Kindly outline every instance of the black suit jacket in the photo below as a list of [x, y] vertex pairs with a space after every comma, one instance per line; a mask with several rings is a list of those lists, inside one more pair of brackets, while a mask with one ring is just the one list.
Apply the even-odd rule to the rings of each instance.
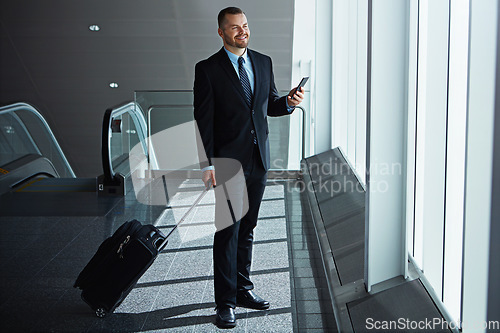
[[[254, 146], [254, 130], [256, 135], [261, 158], [266, 171], [270, 166], [270, 159], [267, 116], [279, 116], [289, 114], [286, 107], [286, 96], [279, 97], [274, 81], [271, 58], [255, 51], [247, 49], [248, 54], [253, 66], [255, 81], [253, 103], [251, 109], [246, 102], [242, 86], [233, 66], [225, 51], [223, 47], [221, 50], [207, 59], [196, 64], [195, 71], [194, 94], [194, 114], [208, 159], [215, 157], [233, 158], [241, 162], [243, 167], [250, 165]], [[208, 165], [208, 163], [201, 163], [202, 168]]]

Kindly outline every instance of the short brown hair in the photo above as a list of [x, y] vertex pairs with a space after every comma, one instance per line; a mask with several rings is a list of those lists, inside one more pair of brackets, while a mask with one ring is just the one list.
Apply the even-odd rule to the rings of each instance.
[[237, 14], [244, 14], [244, 13], [241, 8], [235, 7], [228, 7], [226, 8], [221, 10], [218, 15], [218, 25], [221, 29], [224, 23], [226, 14], [236, 15]]

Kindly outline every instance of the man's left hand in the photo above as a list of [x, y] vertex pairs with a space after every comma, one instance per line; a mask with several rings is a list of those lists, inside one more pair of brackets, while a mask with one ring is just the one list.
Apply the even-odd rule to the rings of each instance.
[[296, 89], [295, 88], [290, 91], [287, 97], [287, 100], [288, 106], [293, 107], [294, 107], [300, 104], [304, 98], [304, 88], [302, 87], [301, 86], [300, 90]]

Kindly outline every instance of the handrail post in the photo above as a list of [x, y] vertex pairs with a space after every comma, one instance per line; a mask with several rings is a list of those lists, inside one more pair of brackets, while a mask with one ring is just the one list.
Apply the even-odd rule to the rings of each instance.
[[305, 131], [306, 125], [306, 113], [305, 109], [301, 106], [296, 106], [296, 108], [301, 110], [302, 112], [302, 139], [301, 156], [302, 158], [300, 159], [304, 159], [305, 157], [305, 145], [306, 135]]

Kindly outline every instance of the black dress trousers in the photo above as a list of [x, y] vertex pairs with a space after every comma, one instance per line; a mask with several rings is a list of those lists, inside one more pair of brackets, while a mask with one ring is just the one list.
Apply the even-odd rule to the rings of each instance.
[[[243, 166], [243, 169], [248, 197], [248, 212], [238, 221], [231, 225], [216, 232], [214, 236], [213, 256], [214, 262], [214, 277], [215, 299], [217, 307], [224, 306], [229, 306], [234, 308], [236, 305], [236, 295], [239, 290], [251, 290], [254, 286], [250, 279], [250, 273], [252, 257], [253, 239], [253, 231], [257, 224], [258, 215], [267, 179], [267, 173], [263, 165], [257, 145], [256, 145], [249, 163]], [[217, 210], [224, 206], [220, 201], [226, 198], [216, 198], [216, 219], [217, 217]], [[217, 166], [216, 168], [216, 179], [217, 177]]]

